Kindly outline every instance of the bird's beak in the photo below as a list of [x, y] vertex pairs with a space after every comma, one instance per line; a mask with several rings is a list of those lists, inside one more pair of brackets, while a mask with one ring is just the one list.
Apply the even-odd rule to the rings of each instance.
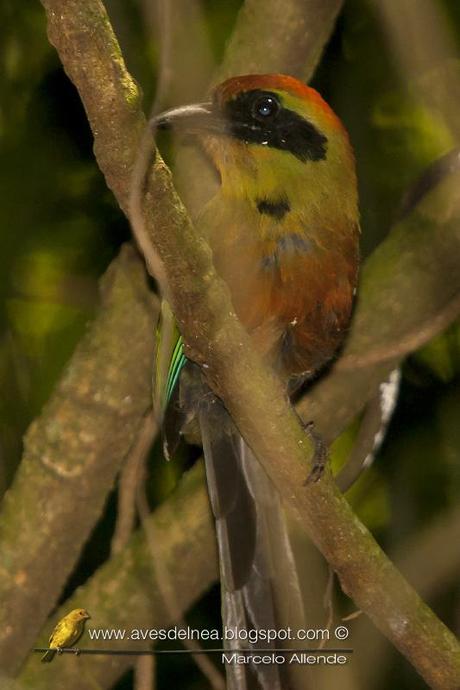
[[91, 617], [89, 613], [87, 611], [86, 614], [84, 616], [85, 619], [91, 619]]
[[151, 119], [150, 124], [153, 130], [159, 129], [163, 130], [173, 128], [188, 133], [218, 133], [222, 134], [225, 130], [224, 120], [218, 116], [212, 103], [207, 101], [206, 103], [194, 104], [173, 108], [162, 113]]

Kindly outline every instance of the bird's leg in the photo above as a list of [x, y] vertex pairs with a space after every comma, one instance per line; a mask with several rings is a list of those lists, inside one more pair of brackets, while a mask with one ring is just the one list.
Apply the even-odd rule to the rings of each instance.
[[314, 448], [314, 452], [312, 464], [312, 468], [304, 483], [304, 485], [317, 482], [322, 477], [329, 458], [329, 454], [327, 444], [321, 435], [315, 430], [313, 421], [305, 422], [299, 418], [303, 428], [313, 444]]
[[56, 649], [58, 655], [62, 655], [63, 653], [63, 648], [59, 646]]
[[80, 648], [73, 648], [73, 651], [76, 656], [78, 656], [82, 653], [81, 652]]

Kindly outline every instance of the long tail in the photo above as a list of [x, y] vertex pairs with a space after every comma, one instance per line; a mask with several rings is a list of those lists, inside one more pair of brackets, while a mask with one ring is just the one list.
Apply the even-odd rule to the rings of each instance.
[[41, 658], [41, 662], [43, 662], [48, 663], [52, 661], [56, 653], [56, 651], [54, 650], [47, 650]]
[[[209, 493], [216, 524], [220, 560], [224, 645], [228, 651], [244, 649], [253, 650], [296, 646], [295, 642], [263, 639], [249, 643], [246, 637], [249, 630], [252, 636], [289, 627], [294, 631], [304, 626], [303, 606], [294, 560], [278, 493], [260, 464], [239, 434], [226, 410], [217, 398], [209, 393], [201, 402], [199, 416]], [[249, 664], [227, 664], [228, 690], [285, 690], [291, 686], [282, 665]]]

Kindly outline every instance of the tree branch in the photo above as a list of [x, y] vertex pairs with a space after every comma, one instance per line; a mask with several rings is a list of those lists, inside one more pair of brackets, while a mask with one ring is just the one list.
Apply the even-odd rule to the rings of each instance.
[[0, 550], [2, 554], [0, 569], [0, 668], [11, 673], [16, 670], [34, 642], [39, 629], [56, 602], [68, 576], [76, 563], [82, 548], [101, 513], [122, 461], [137, 434], [141, 417], [150, 401], [150, 381], [146, 373], [152, 365], [154, 302], [147, 288], [143, 266], [132, 249], [126, 246], [102, 282], [102, 304], [100, 312], [75, 352], [63, 378], [41, 415], [31, 426], [25, 439], [25, 453], [13, 483], [4, 498], [0, 523]]
[[309, 81], [315, 69], [334, 26], [336, 18], [343, 4], [343, 0], [284, 0], [282, 8], [277, 0], [246, 0], [238, 16], [234, 32], [227, 46], [225, 61], [215, 74], [214, 84], [234, 75], [265, 72], [269, 73], [283, 71]]
[[[409, 537], [395, 547], [394, 559], [401, 571], [425, 600], [432, 601], [457, 583], [460, 566], [460, 550], [451, 546], [460, 543], [460, 506], [453, 506], [438, 516], [418, 534]], [[359, 668], [359, 688], [365, 690], [373, 685], [373, 679], [380, 676], [392, 650], [376, 630], [370, 627], [368, 621], [361, 617], [354, 629], [355, 649], [365, 649], [365, 654]]]
[[136, 494], [139, 488], [141, 481], [145, 481], [146, 468], [145, 466], [148, 455], [158, 431], [158, 423], [152, 410], [144, 419], [136, 439], [125, 461], [119, 477], [118, 486], [117, 520], [111, 542], [111, 554], [118, 554], [124, 549], [134, 529], [136, 521]]
[[[152, 546], [156, 561], [160, 562], [174, 592], [177, 609], [183, 613], [205, 592], [217, 577], [217, 558], [214, 528], [204, 481], [204, 469], [201, 463], [184, 475], [176, 491], [148, 518], [147, 525], [155, 534], [155, 544], [150, 543], [147, 533], [141, 529], [132, 536], [126, 549], [102, 566], [93, 577], [66, 602], [46, 625], [35, 645], [46, 644], [50, 631], [55, 623], [72, 608], [83, 606], [93, 615], [88, 627], [126, 630], [167, 628], [174, 620], [168, 607], [164, 601], [162, 587], [152, 566]], [[37, 654], [32, 654], [18, 679], [17, 690], [47, 690], [51, 687], [78, 690], [82, 687], [111, 687], [133, 663], [133, 658], [120, 656], [108, 657], [87, 656], [76, 659], [67, 657], [64, 664], [41, 665]], [[126, 640], [117, 643], [111, 642], [114, 648], [144, 649], [149, 646], [149, 641]], [[108, 645], [103, 640], [90, 642], [87, 633], [81, 645], [104, 648]]]
[[[147, 228], [165, 266], [176, 315], [188, 344], [188, 354], [200, 363], [207, 362], [210, 383], [221, 396], [244, 436], [317, 545], [338, 573], [344, 589], [411, 661], [433, 688], [457, 688], [460, 671], [457, 642], [449, 632], [423, 603], [395, 569], [354, 515], [328, 475], [315, 486], [303, 487], [311, 448], [287, 404], [280, 384], [261, 363], [248, 338], [232, 311], [227, 288], [214, 273], [208, 247], [194, 232], [172, 187], [170, 177], [158, 156], [147, 189], [144, 208]], [[105, 155], [102, 130], [110, 133], [109, 153], [123, 154], [125, 163], [133, 159], [135, 151], [130, 151], [131, 131], [127, 141], [123, 127], [119, 130], [107, 126], [103, 111], [94, 101], [105, 86], [79, 65], [85, 65], [87, 52], [103, 46], [106, 33], [108, 49], [100, 52], [117, 66], [115, 70], [100, 69], [102, 75], [120, 78], [120, 59], [110, 48], [112, 38], [107, 23], [101, 22], [97, 10], [98, 41], [93, 40], [94, 16], [87, 12], [87, 6], [100, 8], [100, 3], [44, 1], [50, 21], [50, 34], [82, 96], [95, 132], [98, 160], [121, 204], [126, 201], [126, 192], [114, 177], [113, 155]], [[419, 290], [428, 266], [407, 260], [416, 256], [421, 242], [427, 242], [437, 260], [441, 257], [451, 265], [441, 247], [448, 245], [453, 256], [458, 247], [459, 222], [446, 233], [446, 226], [439, 234], [434, 220], [415, 244], [397, 233], [385, 243], [389, 260], [374, 264], [376, 290], [364, 293], [369, 307], [376, 306], [378, 289], [385, 287], [394, 261], [402, 254], [415, 274], [415, 286]], [[112, 92], [121, 94], [121, 100], [110, 104], [119, 125], [125, 109], [130, 120], [133, 105], [125, 99], [125, 89]], [[430, 283], [430, 292], [423, 291], [431, 306], [439, 295]], [[405, 290], [411, 290], [411, 274], [404, 281]], [[388, 316], [402, 316], [395, 307]], [[347, 394], [359, 395], [351, 385]], [[122, 169], [125, 182], [130, 172]], [[361, 339], [369, 336], [359, 330]]]
[[[69, 364], [69, 373], [41, 417], [30, 432], [31, 448], [40, 438], [40, 446], [33, 458], [26, 452], [22, 466], [5, 502], [1, 523], [0, 547], [5, 555], [0, 570], [0, 591], [7, 604], [0, 613], [0, 664], [6, 672], [13, 673], [28, 650], [40, 626], [55, 603], [89, 533], [99, 516], [105, 498], [134, 435], [150, 405], [148, 390], [151, 373], [150, 361], [152, 349], [153, 327], [143, 310], [150, 299], [144, 285], [139, 287], [140, 273], [125, 255], [111, 267], [106, 283], [114, 280], [118, 290], [114, 305], [104, 302], [90, 332]], [[102, 170], [121, 207], [127, 212], [131, 174], [145, 124], [141, 106], [140, 90], [127, 71], [103, 5], [99, 1], [67, 2], [43, 2], [47, 10], [50, 40], [57, 45], [67, 73], [85, 95], [83, 100], [95, 137], [95, 152]], [[76, 491], [78, 476], [72, 480], [73, 495], [52, 477], [42, 477], [41, 458], [50, 454], [56, 467], [61, 463], [53, 460], [58, 452], [65, 459], [64, 466], [86, 453], [89, 438], [84, 434], [83, 407], [71, 401], [65, 411], [66, 429], [59, 428], [64, 391], [72, 390], [65, 383], [69, 377], [75, 382], [87, 382], [89, 398], [97, 396], [97, 388], [114, 390], [119, 385], [119, 401], [132, 403], [133, 416], [124, 420], [123, 430], [117, 405], [109, 410], [103, 424], [97, 410], [91, 410], [93, 445], [103, 456], [102, 460], [98, 456], [81, 473], [79, 481], [83, 489]], [[124, 290], [130, 290], [129, 275], [124, 289], [120, 286], [125, 268], [137, 287], [131, 296], [132, 310], [125, 311]], [[158, 159], [157, 172], [164, 183], [164, 194], [168, 199], [172, 189], [168, 173]], [[84, 515], [76, 535], [75, 514], [80, 511], [79, 496], [86, 496]], [[126, 348], [127, 333], [138, 335], [134, 348]], [[125, 437], [114, 451], [109, 442], [123, 433]], [[64, 538], [66, 543], [56, 568], [58, 548]], [[15, 506], [27, 506], [32, 503], [29, 513], [15, 511]], [[49, 559], [48, 544], [55, 535], [55, 547]], [[262, 3], [252, 17], [254, 22], [259, 22]], [[42, 508], [44, 501], [35, 501], [38, 496], [48, 496], [46, 510]], [[58, 430], [52, 438], [45, 435], [45, 428]], [[166, 228], [170, 222], [167, 208], [163, 218]], [[110, 380], [106, 380], [106, 367], [112, 364]], [[37, 525], [41, 526], [41, 536], [37, 539]], [[298, 48], [292, 42], [291, 48], [298, 54]], [[121, 381], [114, 381], [115, 373]]]

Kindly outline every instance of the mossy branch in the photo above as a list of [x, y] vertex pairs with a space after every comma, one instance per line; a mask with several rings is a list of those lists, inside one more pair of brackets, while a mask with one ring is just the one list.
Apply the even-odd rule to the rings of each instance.
[[[155, 536], [153, 545], [148, 543], [149, 538], [144, 530], [140, 530], [132, 536], [127, 546], [121, 553], [107, 561], [87, 583], [75, 593], [47, 624], [40, 638], [34, 641], [36, 646], [47, 643], [50, 628], [66, 613], [74, 607], [86, 607], [93, 617], [87, 627], [127, 630], [127, 635], [132, 628], [147, 630], [166, 628], [174, 621], [164, 601], [161, 583], [157, 583], [151, 548], [170, 579], [171, 586], [176, 593], [177, 608], [185, 613], [196, 600], [203, 595], [217, 577], [217, 558], [213, 523], [206, 491], [203, 464], [198, 464], [183, 477], [178, 488], [170, 498], [148, 518], [147, 530]], [[15, 688], [23, 690], [47, 690], [51, 687], [71, 689], [111, 687], [133, 662], [133, 657], [96, 657], [66, 658], [64, 663], [40, 664], [38, 654], [32, 654], [21, 673]], [[82, 646], [97, 648], [144, 649], [149, 646], [149, 641], [135, 641], [127, 639], [117, 642], [91, 641], [86, 633]]]
[[[0, 593], [5, 604], [0, 613], [0, 665], [5, 673], [14, 674], [28, 652], [49, 612], [55, 604], [90, 532], [100, 515], [121, 463], [149, 408], [154, 314], [142, 269], [134, 254], [126, 249], [109, 270], [103, 289], [105, 295], [94, 323], [72, 359], [62, 383], [28, 434], [23, 462], [2, 506], [0, 546], [3, 556], [0, 567]], [[93, 130], [95, 152], [101, 168], [122, 209], [127, 213], [131, 173], [145, 125], [139, 88], [126, 69], [119, 46], [102, 3], [97, 1], [61, 1], [43, 2], [47, 11], [50, 40], [57, 46], [66, 71], [84, 96], [83, 101]], [[294, 54], [299, 58], [309, 45], [287, 41], [286, 28], [271, 37], [271, 51], [279, 57], [279, 70], [287, 70]], [[309, 23], [310, 39], [319, 47], [318, 35], [329, 36], [334, 20], [334, 13], [321, 12]], [[157, 170], [165, 198], [170, 199], [173, 192], [168, 172], [158, 160]], [[177, 208], [170, 214], [166, 206], [161, 214], [166, 228], [170, 222], [185, 222], [180, 203], [176, 198]], [[251, 3], [250, 20], [255, 31], [265, 13], [264, 3]], [[307, 11], [311, 0], [289, 0], [290, 12]], [[235, 40], [241, 50], [245, 44], [240, 34], [248, 28], [241, 20], [235, 30]], [[261, 52], [259, 70], [267, 69], [269, 53]], [[235, 57], [230, 49], [225, 60], [229, 71]], [[111, 403], [105, 406], [105, 397], [111, 394]]]
[[147, 373], [152, 366], [153, 346], [153, 323], [157, 307], [147, 287], [144, 268], [135, 251], [126, 246], [101, 283], [102, 300], [99, 314], [78, 347], [59, 385], [40, 416], [26, 434], [24, 455], [12, 485], [4, 497], [0, 522], [0, 548], [2, 555], [0, 567], [0, 669], [13, 674], [35, 641], [39, 630], [50, 611], [55, 605], [69, 574], [75, 566], [81, 550], [101, 512], [123, 460], [137, 434], [142, 417], [150, 402], [150, 382]]
[[[146, 227], [165, 267], [175, 312], [188, 345], [188, 354], [197, 361], [207, 363], [210, 383], [220, 394], [246, 439], [311, 537], [337, 572], [344, 589], [406, 656], [433, 688], [457, 688], [460, 680], [460, 659], [457, 641], [403, 579], [350, 509], [328, 474], [315, 486], [304, 487], [312, 450], [286, 400], [281, 386], [252, 349], [250, 340], [233, 314], [227, 289], [214, 272], [208, 247], [195, 233], [173, 188], [170, 175], [157, 155], [146, 189], [144, 208]], [[99, 2], [42, 0], [48, 12], [50, 37], [60, 54], [66, 69], [79, 90], [93, 128], [98, 161], [122, 207], [126, 209], [130, 173], [143, 123], [138, 107], [137, 95], [114, 47], [114, 38]], [[404, 226], [388, 240], [374, 262], [359, 310], [372, 322], [372, 314], [393, 278], [393, 262], [404, 256], [411, 272], [397, 275], [397, 286], [418, 305], [429, 297], [430, 309], [439, 296], [437, 286], [445, 281], [445, 262], [450, 268], [449, 255], [457, 255], [460, 229], [458, 214], [447, 222], [439, 223], [437, 213], [430, 220], [417, 243], [404, 240]], [[329, 413], [337, 404], [346, 408], [355, 399], [362, 398], [362, 391], [354, 387], [351, 371], [349, 384], [338, 402], [336, 398], [329, 401]], [[434, 255], [439, 262], [436, 283], [420, 295], [427, 268], [426, 258]], [[380, 326], [375, 333], [355, 331], [354, 339], [379, 340]], [[402, 315], [396, 307], [385, 314], [392, 321], [396, 333]], [[355, 328], [363, 328], [358, 311]], [[447, 253], [438, 249], [443, 246], [450, 248]]]
[[284, 72], [310, 80], [334, 27], [336, 18], [343, 4], [343, 0], [284, 0], [282, 7], [277, 0], [246, 0], [239, 14], [234, 32], [227, 46], [225, 60], [214, 76], [215, 83], [237, 74]]

